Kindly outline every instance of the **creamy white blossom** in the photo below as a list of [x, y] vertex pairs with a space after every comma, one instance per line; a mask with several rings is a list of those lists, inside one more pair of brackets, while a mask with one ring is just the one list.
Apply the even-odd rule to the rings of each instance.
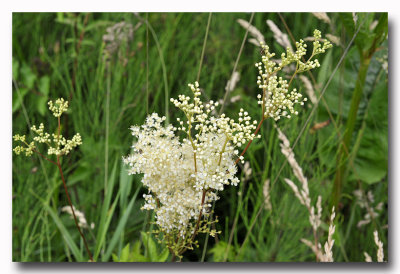
[[[225, 186], [238, 184], [239, 180], [236, 176], [237, 168], [235, 162], [239, 157], [237, 148], [255, 137], [253, 133], [256, 121], [252, 122], [247, 112], [241, 109], [238, 115], [238, 122], [223, 114], [217, 118], [210, 114], [219, 103], [211, 100], [205, 105], [200, 98], [200, 90], [197, 82], [189, 85], [194, 97], [182, 95], [170, 101], [177, 107], [182, 110], [186, 117], [185, 121], [178, 118], [178, 127], [171, 125], [163, 125], [165, 118], [155, 113], [148, 116], [144, 125], [131, 127], [132, 135], [137, 139], [133, 146], [133, 153], [124, 159], [125, 163], [130, 166], [129, 174], [143, 174], [142, 183], [148, 190], [148, 194], [144, 194], [145, 202], [143, 209], [156, 211], [156, 222], [160, 229], [167, 233], [179, 233], [180, 237], [185, 238], [192, 236], [196, 229], [194, 225], [198, 220], [199, 216], [208, 216], [212, 202], [218, 199], [216, 192], [224, 190]], [[177, 134], [180, 130], [186, 133], [186, 137], [180, 139]]]

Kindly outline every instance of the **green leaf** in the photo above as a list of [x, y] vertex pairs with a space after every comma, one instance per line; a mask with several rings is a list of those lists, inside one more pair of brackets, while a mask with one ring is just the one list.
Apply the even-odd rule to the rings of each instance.
[[138, 240], [137, 240], [134, 245], [131, 252], [131, 261], [134, 262], [149, 262], [149, 259], [144, 256], [141, 251], [141, 242]]
[[39, 81], [38, 87], [41, 94], [37, 101], [37, 109], [39, 113], [43, 116], [45, 115], [47, 111], [47, 107], [48, 97], [50, 86], [50, 79], [48, 75], [41, 77]]
[[375, 28], [374, 31], [375, 38], [377, 42], [376, 43], [378, 46], [387, 39], [388, 31], [388, 13], [382, 13], [379, 19], [378, 24]]
[[92, 173], [91, 167], [89, 166], [88, 162], [86, 162], [80, 161], [80, 162], [77, 168], [72, 174], [68, 176], [67, 185], [69, 187], [79, 182], [82, 182], [86, 180]]
[[130, 260], [130, 244], [128, 243], [122, 250], [120, 258], [121, 263], [122, 262], [129, 262]]
[[36, 76], [28, 65], [24, 63], [22, 66], [20, 71], [22, 79], [21, 79], [23, 86], [25, 86], [28, 90], [33, 88], [37, 77]]
[[19, 72], [19, 66], [20, 68], [19, 64], [18, 60], [17, 60], [13, 58], [12, 63], [12, 74], [13, 80], [17, 81], [18, 80]]
[[120, 262], [118, 256], [117, 255], [113, 253], [112, 256], [113, 263], [114, 262]]
[[84, 260], [80, 251], [76, 245], [68, 231], [65, 227], [60, 219], [54, 210], [48, 206], [45, 202], [42, 201], [43, 206], [50, 215], [56, 224], [61, 234], [65, 240], [72, 253], [78, 262], [83, 262]]
[[127, 208], [120, 219], [116, 229], [112, 237], [105, 253], [103, 257], [102, 256], [102, 261], [106, 262], [107, 261], [119, 238], [124, 229], [129, 216], [131, 215], [131, 210], [139, 192], [140, 188], [138, 188], [131, 200]]
[[50, 87], [50, 77], [46, 75], [42, 77], [41, 77], [39, 81], [39, 82], [38, 88], [41, 94], [45, 96], [48, 96]]
[[227, 251], [229, 252], [228, 253], [227, 260], [230, 261], [234, 261], [235, 259], [235, 248], [231, 245], [228, 251], [228, 244], [227, 243], [223, 241], [219, 241], [213, 248], [209, 250], [209, 253], [213, 255], [213, 258], [214, 262], [223, 262]]
[[147, 251], [148, 257], [150, 260], [152, 262], [156, 261], [158, 257], [156, 244], [150, 235], [144, 232], [141, 232], [143, 243]]
[[[380, 181], [387, 175], [388, 169], [388, 111], [387, 107], [388, 99], [388, 92], [387, 83], [382, 82], [374, 91], [370, 100], [370, 106], [364, 132], [357, 155], [354, 162], [356, 172], [358, 177], [363, 181], [369, 184], [375, 183]], [[355, 178], [352, 175], [351, 178]]]
[[317, 80], [320, 85], [322, 85], [326, 82], [330, 75], [332, 70], [331, 71], [332, 59], [332, 51], [328, 51], [328, 52], [323, 60], [321, 67], [320, 67]]
[[112, 258], [114, 262], [149, 262], [150, 260], [143, 255], [141, 253], [141, 248], [140, 250], [141, 245], [140, 241], [136, 241], [134, 245], [133, 246], [132, 250], [130, 250], [130, 245], [129, 243], [123, 248], [121, 252], [121, 256], [119, 258], [116, 254], [112, 253]]
[[107, 185], [106, 194], [102, 208], [101, 213], [98, 232], [96, 238], [96, 245], [94, 254], [93, 259], [96, 261], [104, 244], [110, 222], [120, 195], [119, 191], [110, 208], [110, 205], [112, 196], [112, 192], [115, 181], [117, 165], [119, 161], [119, 156], [115, 161], [110, 177]]
[[[21, 105], [21, 101], [23, 101], [23, 99], [28, 92], [28, 89], [26, 88], [19, 88], [19, 90], [13, 90], [12, 99], [12, 113], [20, 109]], [[17, 93], [19, 92], [20, 94]]]
[[163, 248], [165, 249], [160, 253], [155, 261], [158, 262], [163, 262], [167, 261], [168, 258], [170, 253], [168, 249], [167, 248]]
[[[373, 21], [374, 17], [374, 13], [357, 13], [358, 18], [357, 22], [356, 29], [360, 29], [355, 39], [355, 43], [360, 49], [364, 50], [369, 49], [373, 41], [374, 37], [374, 36], [371, 30], [370, 31], [370, 26]], [[362, 24], [361, 28], [360, 24]]]
[[121, 209], [125, 209], [128, 197], [129, 196], [131, 191], [132, 185], [133, 176], [128, 175], [127, 166], [123, 164], [121, 164], [120, 173], [119, 188], [120, 186], [121, 194], [120, 205]]
[[346, 31], [347, 32], [349, 36], [353, 36], [355, 31], [355, 26], [352, 13], [347, 12], [345, 13], [339, 13], [339, 16], [341, 20], [344, 27], [345, 27]]

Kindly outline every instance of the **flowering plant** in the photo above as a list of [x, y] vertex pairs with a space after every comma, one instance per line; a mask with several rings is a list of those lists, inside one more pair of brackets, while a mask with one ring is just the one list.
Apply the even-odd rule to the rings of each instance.
[[[218, 192], [223, 190], [225, 186], [238, 184], [240, 180], [236, 177], [238, 161], [243, 161], [243, 156], [254, 138], [260, 138], [258, 132], [264, 120], [271, 118], [276, 121], [283, 117], [289, 118], [299, 113], [294, 108], [297, 103], [303, 105], [306, 100], [296, 89], [289, 91], [289, 87], [296, 74], [319, 67], [319, 61], [313, 58], [332, 46], [328, 40], [324, 40], [323, 46], [319, 41], [322, 33], [315, 29], [314, 34], [313, 50], [308, 60], [304, 61], [307, 46], [302, 39], [296, 43], [296, 52], [288, 47], [286, 53], [282, 53], [280, 63], [271, 59], [275, 54], [269, 52], [269, 47], [260, 41], [263, 53], [261, 62], [255, 64], [259, 71], [257, 83], [262, 92], [257, 97], [262, 109], [261, 121], [252, 120], [247, 111], [240, 109], [237, 121], [222, 114], [216, 117], [213, 110], [220, 105], [212, 100], [204, 104], [200, 98], [201, 90], [198, 83], [189, 84], [192, 96], [179, 95], [178, 99], [171, 99], [172, 103], [184, 113], [186, 120], [177, 119], [178, 127], [163, 124], [166, 118], [154, 113], [148, 116], [144, 125], [131, 127], [132, 135], [137, 139], [133, 146], [133, 153], [124, 158], [124, 162], [130, 166], [129, 174], [143, 174], [142, 183], [148, 190], [148, 194], [144, 194], [145, 203], [142, 209], [155, 211], [156, 222], [158, 229], [154, 231], [159, 239], [165, 243], [173, 256], [172, 261], [177, 256], [181, 258], [181, 254], [197, 245], [196, 237], [198, 233], [208, 233], [212, 236], [219, 232], [210, 228], [209, 224], [219, 220], [210, 220], [211, 203], [219, 199]], [[289, 82], [277, 76], [278, 72], [293, 62], [297, 66]], [[185, 133], [182, 140], [178, 137], [177, 132]], [[240, 154], [238, 149], [247, 143], [246, 147]]]

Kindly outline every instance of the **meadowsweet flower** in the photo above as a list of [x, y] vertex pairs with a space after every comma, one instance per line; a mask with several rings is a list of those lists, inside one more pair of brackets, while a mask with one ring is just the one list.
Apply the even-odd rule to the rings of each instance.
[[66, 101], [62, 98], [59, 98], [54, 102], [50, 100], [48, 103], [50, 111], [52, 111], [54, 116], [56, 117], [60, 117], [62, 114], [64, 112], [68, 110], [68, 101]]
[[[263, 92], [257, 96], [259, 104], [263, 106], [264, 114], [264, 118], [271, 118], [277, 121], [282, 117], [290, 118], [293, 115], [299, 114], [295, 109], [296, 104], [303, 105], [307, 98], [303, 98], [296, 88], [289, 91], [290, 82], [296, 74], [311, 70], [320, 66], [318, 59], [313, 59], [317, 55], [323, 53], [333, 45], [328, 40], [324, 39], [322, 46], [319, 40], [321, 39], [321, 33], [318, 29], [314, 31], [313, 50], [310, 57], [304, 62], [304, 58], [307, 52], [307, 46], [304, 41], [300, 39], [296, 44], [296, 51], [294, 51], [288, 46], [285, 53], [281, 53], [281, 62], [279, 63], [273, 59], [276, 53], [271, 53], [269, 47], [263, 43], [260, 42], [263, 54], [261, 62], [255, 64], [259, 73], [257, 80], [257, 85]], [[278, 77], [277, 73], [292, 63], [296, 64], [296, 69], [289, 83], [282, 77]]]
[[[131, 127], [132, 134], [136, 140], [132, 147], [133, 153], [123, 158], [125, 164], [129, 166], [129, 174], [143, 174], [142, 182], [149, 192], [143, 195], [145, 201], [142, 210], [154, 210], [157, 226], [156, 235], [163, 235], [163, 239], [170, 251], [179, 256], [187, 249], [193, 249], [194, 239], [198, 232], [208, 233], [212, 236], [218, 232], [209, 229], [210, 219], [211, 203], [219, 199], [218, 192], [223, 190], [228, 185], [237, 185], [240, 180], [236, 177], [237, 169], [236, 164], [240, 161], [244, 164], [244, 155], [248, 146], [239, 154], [239, 148], [259, 137], [258, 132], [263, 121], [267, 118], [279, 120], [281, 116], [289, 118], [299, 113], [294, 109], [295, 104], [304, 104], [305, 98], [295, 89], [289, 90], [290, 82], [276, 75], [281, 70], [292, 63], [296, 64], [295, 74], [309, 70], [319, 66], [318, 60], [311, 58], [329, 48], [329, 42], [322, 44], [314, 42], [313, 52], [309, 60], [303, 61], [307, 45], [301, 40], [296, 45], [295, 53], [290, 47], [282, 54], [280, 64], [272, 59], [276, 54], [269, 52], [269, 47], [260, 41], [263, 53], [261, 62], [255, 64], [259, 71], [257, 84], [263, 93], [256, 96], [263, 109], [263, 113], [260, 123], [252, 119], [247, 111], [240, 109], [236, 120], [222, 114], [217, 116], [215, 111], [220, 102], [211, 100], [204, 104], [200, 97], [201, 93], [198, 81], [188, 85], [192, 96], [182, 95], [169, 99], [172, 104], [183, 112], [185, 119], [176, 118], [177, 125], [164, 125], [165, 117], [161, 117], [156, 113], [149, 115], [143, 125]], [[287, 182], [296, 190], [296, 194], [310, 212], [310, 221], [315, 231], [320, 226], [321, 212], [321, 197], [317, 198], [316, 213], [310, 203], [307, 180], [300, 169], [296, 176], [301, 176], [300, 180], [303, 184], [301, 195], [294, 183]], [[239, 77], [235, 72], [225, 88], [227, 92], [231, 92]], [[246, 25], [255, 36], [261, 37], [254, 27], [239, 20], [241, 25]], [[314, 31], [315, 40], [320, 39], [320, 31]]]
[[[142, 209], [156, 211], [156, 222], [160, 230], [168, 235], [176, 235], [185, 242], [180, 248], [192, 246], [191, 238], [199, 231], [210, 233], [206, 224], [200, 227], [195, 224], [207, 219], [210, 213], [211, 203], [219, 199], [216, 191], [222, 191], [228, 185], [236, 185], [240, 182], [236, 175], [237, 169], [235, 161], [239, 157], [237, 148], [256, 137], [253, 133], [256, 121], [252, 122], [248, 113], [242, 109], [238, 113], [238, 120], [231, 119], [224, 114], [218, 117], [212, 116], [212, 112], [219, 103], [212, 100], [205, 104], [201, 101], [199, 84], [196, 82], [188, 85], [194, 97], [179, 95], [177, 100], [172, 98], [171, 102], [185, 114], [186, 120], [177, 119], [178, 126], [168, 125], [163, 125], [166, 118], [154, 113], [147, 117], [145, 124], [131, 127], [132, 135], [137, 139], [133, 146], [133, 153], [124, 158], [124, 162], [129, 166], [129, 174], [143, 174], [142, 183], [148, 190], [148, 194], [144, 195], [145, 203]], [[176, 135], [180, 131], [187, 135], [182, 140]], [[168, 247], [178, 249], [172, 245]]]
[[[24, 144], [17, 146], [12, 150], [18, 155], [24, 151], [26, 156], [31, 156], [37, 148], [37, 144], [45, 144], [48, 146], [47, 153], [49, 155], [54, 155], [58, 156], [67, 155], [74, 148], [82, 144], [82, 139], [79, 133], [76, 133], [69, 141], [64, 137], [59, 132], [51, 134], [45, 131], [44, 123], [40, 123], [38, 127], [34, 124], [30, 129], [36, 136], [33, 137], [33, 141], [29, 143], [26, 140], [26, 136], [17, 134], [13, 136], [14, 141]], [[66, 101], [61, 97], [54, 102], [50, 100], [48, 103], [49, 109], [53, 114], [53, 116], [59, 119], [62, 114], [68, 110], [68, 101]]]

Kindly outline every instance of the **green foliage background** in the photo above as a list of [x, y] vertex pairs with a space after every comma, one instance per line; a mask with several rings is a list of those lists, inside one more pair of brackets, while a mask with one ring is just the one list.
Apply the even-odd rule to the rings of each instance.
[[[128, 176], [120, 159], [129, 153], [132, 140], [129, 129], [131, 125], [143, 123], [147, 114], [154, 112], [169, 116], [171, 122], [182, 115], [169, 102], [169, 97], [176, 98], [178, 94], [189, 94], [187, 83], [196, 81], [209, 14], [199, 13], [13, 13], [13, 133], [28, 134], [29, 125], [43, 123], [52, 130], [56, 130], [56, 121], [47, 109], [47, 100], [63, 97], [70, 101], [70, 109], [61, 122], [63, 134], [69, 137], [79, 131], [84, 143], [64, 159], [62, 164], [75, 207], [84, 212], [89, 223], [94, 222], [95, 228], [83, 230], [97, 261], [168, 261], [164, 248], [152, 237], [140, 232], [151, 230], [153, 215], [140, 210], [145, 191], [140, 182], [140, 176]], [[300, 204], [283, 179], [288, 177], [298, 184], [288, 164], [280, 171], [286, 160], [280, 151], [279, 141], [272, 121], [267, 121], [261, 130], [262, 138], [253, 143], [245, 156], [252, 169], [252, 176], [247, 179], [242, 175], [239, 187], [227, 187], [215, 207], [215, 213], [219, 218], [218, 228], [221, 232], [217, 239], [199, 237], [200, 248], [184, 254], [184, 261], [236, 261], [259, 262], [316, 261], [313, 252], [299, 240], [313, 238], [306, 208]], [[349, 164], [336, 222], [334, 261], [364, 261], [363, 251], [368, 252], [376, 260], [376, 247], [373, 241], [373, 231], [378, 229], [387, 261], [388, 187], [388, 88], [387, 75], [379, 59], [387, 55], [387, 40], [381, 43], [369, 66], [350, 150]], [[67, 202], [56, 167], [37, 157], [27, 158], [13, 156], [13, 261], [88, 261], [83, 244], [71, 218], [60, 210]], [[383, 14], [358, 14], [358, 24], [363, 23], [357, 43], [352, 45], [342, 64], [334, 75], [315, 113], [310, 102], [292, 119], [277, 123], [293, 144], [304, 125], [305, 129], [294, 150], [296, 158], [308, 179], [312, 204], [321, 194], [323, 203], [323, 222], [328, 221], [334, 176], [337, 169], [336, 158], [341, 136], [344, 132], [360, 61], [357, 44], [370, 44], [369, 25]], [[246, 30], [237, 23], [236, 19], [250, 20], [251, 13], [213, 13], [211, 20], [199, 82], [204, 91], [204, 101], [223, 99], [226, 84], [232, 73]], [[329, 14], [332, 24], [323, 23], [310, 13], [283, 13], [282, 17], [296, 40], [312, 35], [314, 28], [341, 37], [341, 42], [320, 59], [321, 67], [312, 72], [320, 91], [325, 86], [357, 27], [351, 21], [351, 14]], [[241, 101], [225, 105], [226, 114], [235, 118], [241, 106], [255, 119], [260, 115], [256, 97], [258, 90], [256, 83], [257, 71], [253, 64], [261, 59], [259, 49], [246, 41], [237, 66], [241, 78], [230, 97], [240, 95]], [[151, 29], [147, 31], [146, 24], [138, 25], [132, 40], [122, 45], [107, 66], [103, 58], [105, 46], [102, 39], [107, 28], [122, 20], [135, 26], [147, 18]], [[267, 43], [278, 56], [284, 50], [275, 40], [265, 21], [270, 18], [285, 33], [285, 25], [278, 13], [255, 13], [252, 24], [262, 32]], [[383, 208], [370, 224], [358, 228], [357, 224], [367, 212], [358, 206], [353, 191], [360, 188], [375, 195], [372, 207], [383, 201]], [[266, 179], [272, 180], [270, 194], [272, 210], [263, 210], [263, 186]], [[330, 114], [335, 120], [314, 134], [309, 130], [316, 124], [330, 119]], [[319, 242], [324, 243], [327, 237], [328, 224], [323, 223]], [[303, 83], [296, 78], [293, 86], [304, 91]], [[227, 249], [230, 236], [232, 245]], [[108, 134], [108, 149], [105, 144]]]

